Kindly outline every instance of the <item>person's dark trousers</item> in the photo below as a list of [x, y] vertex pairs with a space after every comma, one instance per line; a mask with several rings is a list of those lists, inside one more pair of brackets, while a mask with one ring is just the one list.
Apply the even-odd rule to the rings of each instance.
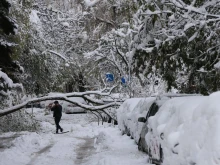
[[56, 131], [56, 133], [58, 133], [58, 129], [60, 129], [62, 132], [62, 129], [59, 124], [59, 123], [61, 119], [61, 117], [55, 117]]

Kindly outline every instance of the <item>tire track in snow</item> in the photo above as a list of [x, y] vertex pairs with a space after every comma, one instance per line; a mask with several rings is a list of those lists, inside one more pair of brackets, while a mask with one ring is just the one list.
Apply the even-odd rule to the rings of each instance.
[[44, 154], [50, 150], [50, 148], [52, 148], [54, 144], [49, 144], [49, 145], [45, 147], [38, 151], [39, 152], [34, 153], [34, 156], [27, 165], [31, 165], [34, 164], [34, 163], [41, 154]]
[[76, 162], [74, 162], [78, 165], [79, 165], [85, 162], [89, 156], [93, 155], [94, 154], [95, 154], [94, 142], [94, 138], [77, 138], [82, 140], [86, 141], [80, 145], [79, 146], [76, 150]]
[[4, 137], [0, 137], [0, 152], [3, 151], [5, 150], [3, 149], [9, 148], [13, 146], [12, 141], [21, 135], [22, 134], [15, 133], [17, 134], [11, 135], [13, 136]]

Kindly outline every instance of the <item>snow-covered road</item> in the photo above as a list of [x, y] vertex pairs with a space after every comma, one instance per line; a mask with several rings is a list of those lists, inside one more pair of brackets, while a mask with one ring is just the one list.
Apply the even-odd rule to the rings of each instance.
[[42, 130], [36, 133], [22, 132], [19, 135], [15, 133], [7, 133], [0, 135], [0, 139], [8, 139], [13, 136], [9, 141], [5, 142], [5, 147], [0, 150], [0, 165], [49, 165], [47, 164], [56, 165], [147, 165], [147, 155], [138, 151], [137, 146], [134, 141], [127, 136], [122, 136], [117, 126], [105, 123], [103, 126], [93, 122], [89, 122], [88, 115], [84, 114], [66, 115], [64, 113], [60, 124], [65, 130], [70, 132], [63, 134], [54, 134], [55, 130], [54, 122], [51, 114], [44, 116], [43, 110], [35, 109], [35, 115], [36, 119], [41, 121]]

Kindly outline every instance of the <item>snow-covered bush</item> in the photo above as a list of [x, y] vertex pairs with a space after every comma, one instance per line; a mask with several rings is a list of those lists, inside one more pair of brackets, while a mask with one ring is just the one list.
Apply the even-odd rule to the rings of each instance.
[[3, 132], [10, 132], [27, 131], [35, 131], [39, 129], [39, 125], [37, 121], [31, 118], [31, 116], [24, 111], [21, 111], [10, 114], [6, 116], [1, 117], [0, 124], [0, 133]]
[[198, 96], [192, 97], [174, 98], [169, 100], [164, 104], [162, 105], [157, 114], [149, 119], [149, 127], [152, 128], [152, 132], [148, 132], [145, 138], [148, 144], [151, 149], [153, 158], [159, 159], [160, 145], [163, 152], [163, 165], [190, 164], [209, 165], [220, 164], [220, 145], [219, 141], [220, 137], [220, 129], [219, 125], [220, 117], [220, 104], [219, 100], [220, 96], [220, 92], [216, 92], [208, 96]]
[[[2, 109], [18, 104], [24, 99], [25, 99], [22, 85], [17, 83], [13, 83], [13, 81], [9, 78], [7, 74], [1, 71], [0, 72], [0, 105], [2, 108]], [[38, 127], [38, 126], [37, 122], [31, 119], [30, 115], [27, 114], [22, 111], [18, 111], [18, 112], [2, 117], [1, 116], [0, 125], [0, 132], [4, 132], [13, 131], [13, 132], [20, 131], [26, 131], [24, 130], [32, 131], [36, 130]]]

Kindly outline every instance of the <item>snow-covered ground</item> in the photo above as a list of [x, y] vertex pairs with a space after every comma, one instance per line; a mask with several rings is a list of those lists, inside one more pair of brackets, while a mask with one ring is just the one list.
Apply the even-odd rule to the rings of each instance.
[[42, 129], [38, 132], [5, 133], [0, 135], [0, 165], [49, 165], [47, 164], [56, 165], [104, 165], [147, 165], [147, 155], [138, 151], [137, 146], [134, 141], [127, 136], [126, 135], [122, 136], [117, 126], [105, 123], [104, 125], [99, 125], [94, 122], [89, 122], [88, 114], [77, 114], [71, 115], [63, 114], [60, 124], [64, 129], [64, 131], [71, 131], [64, 134], [54, 134], [55, 130], [54, 122], [51, 114], [45, 116], [43, 109], [34, 109], [35, 119], [40, 121]]

